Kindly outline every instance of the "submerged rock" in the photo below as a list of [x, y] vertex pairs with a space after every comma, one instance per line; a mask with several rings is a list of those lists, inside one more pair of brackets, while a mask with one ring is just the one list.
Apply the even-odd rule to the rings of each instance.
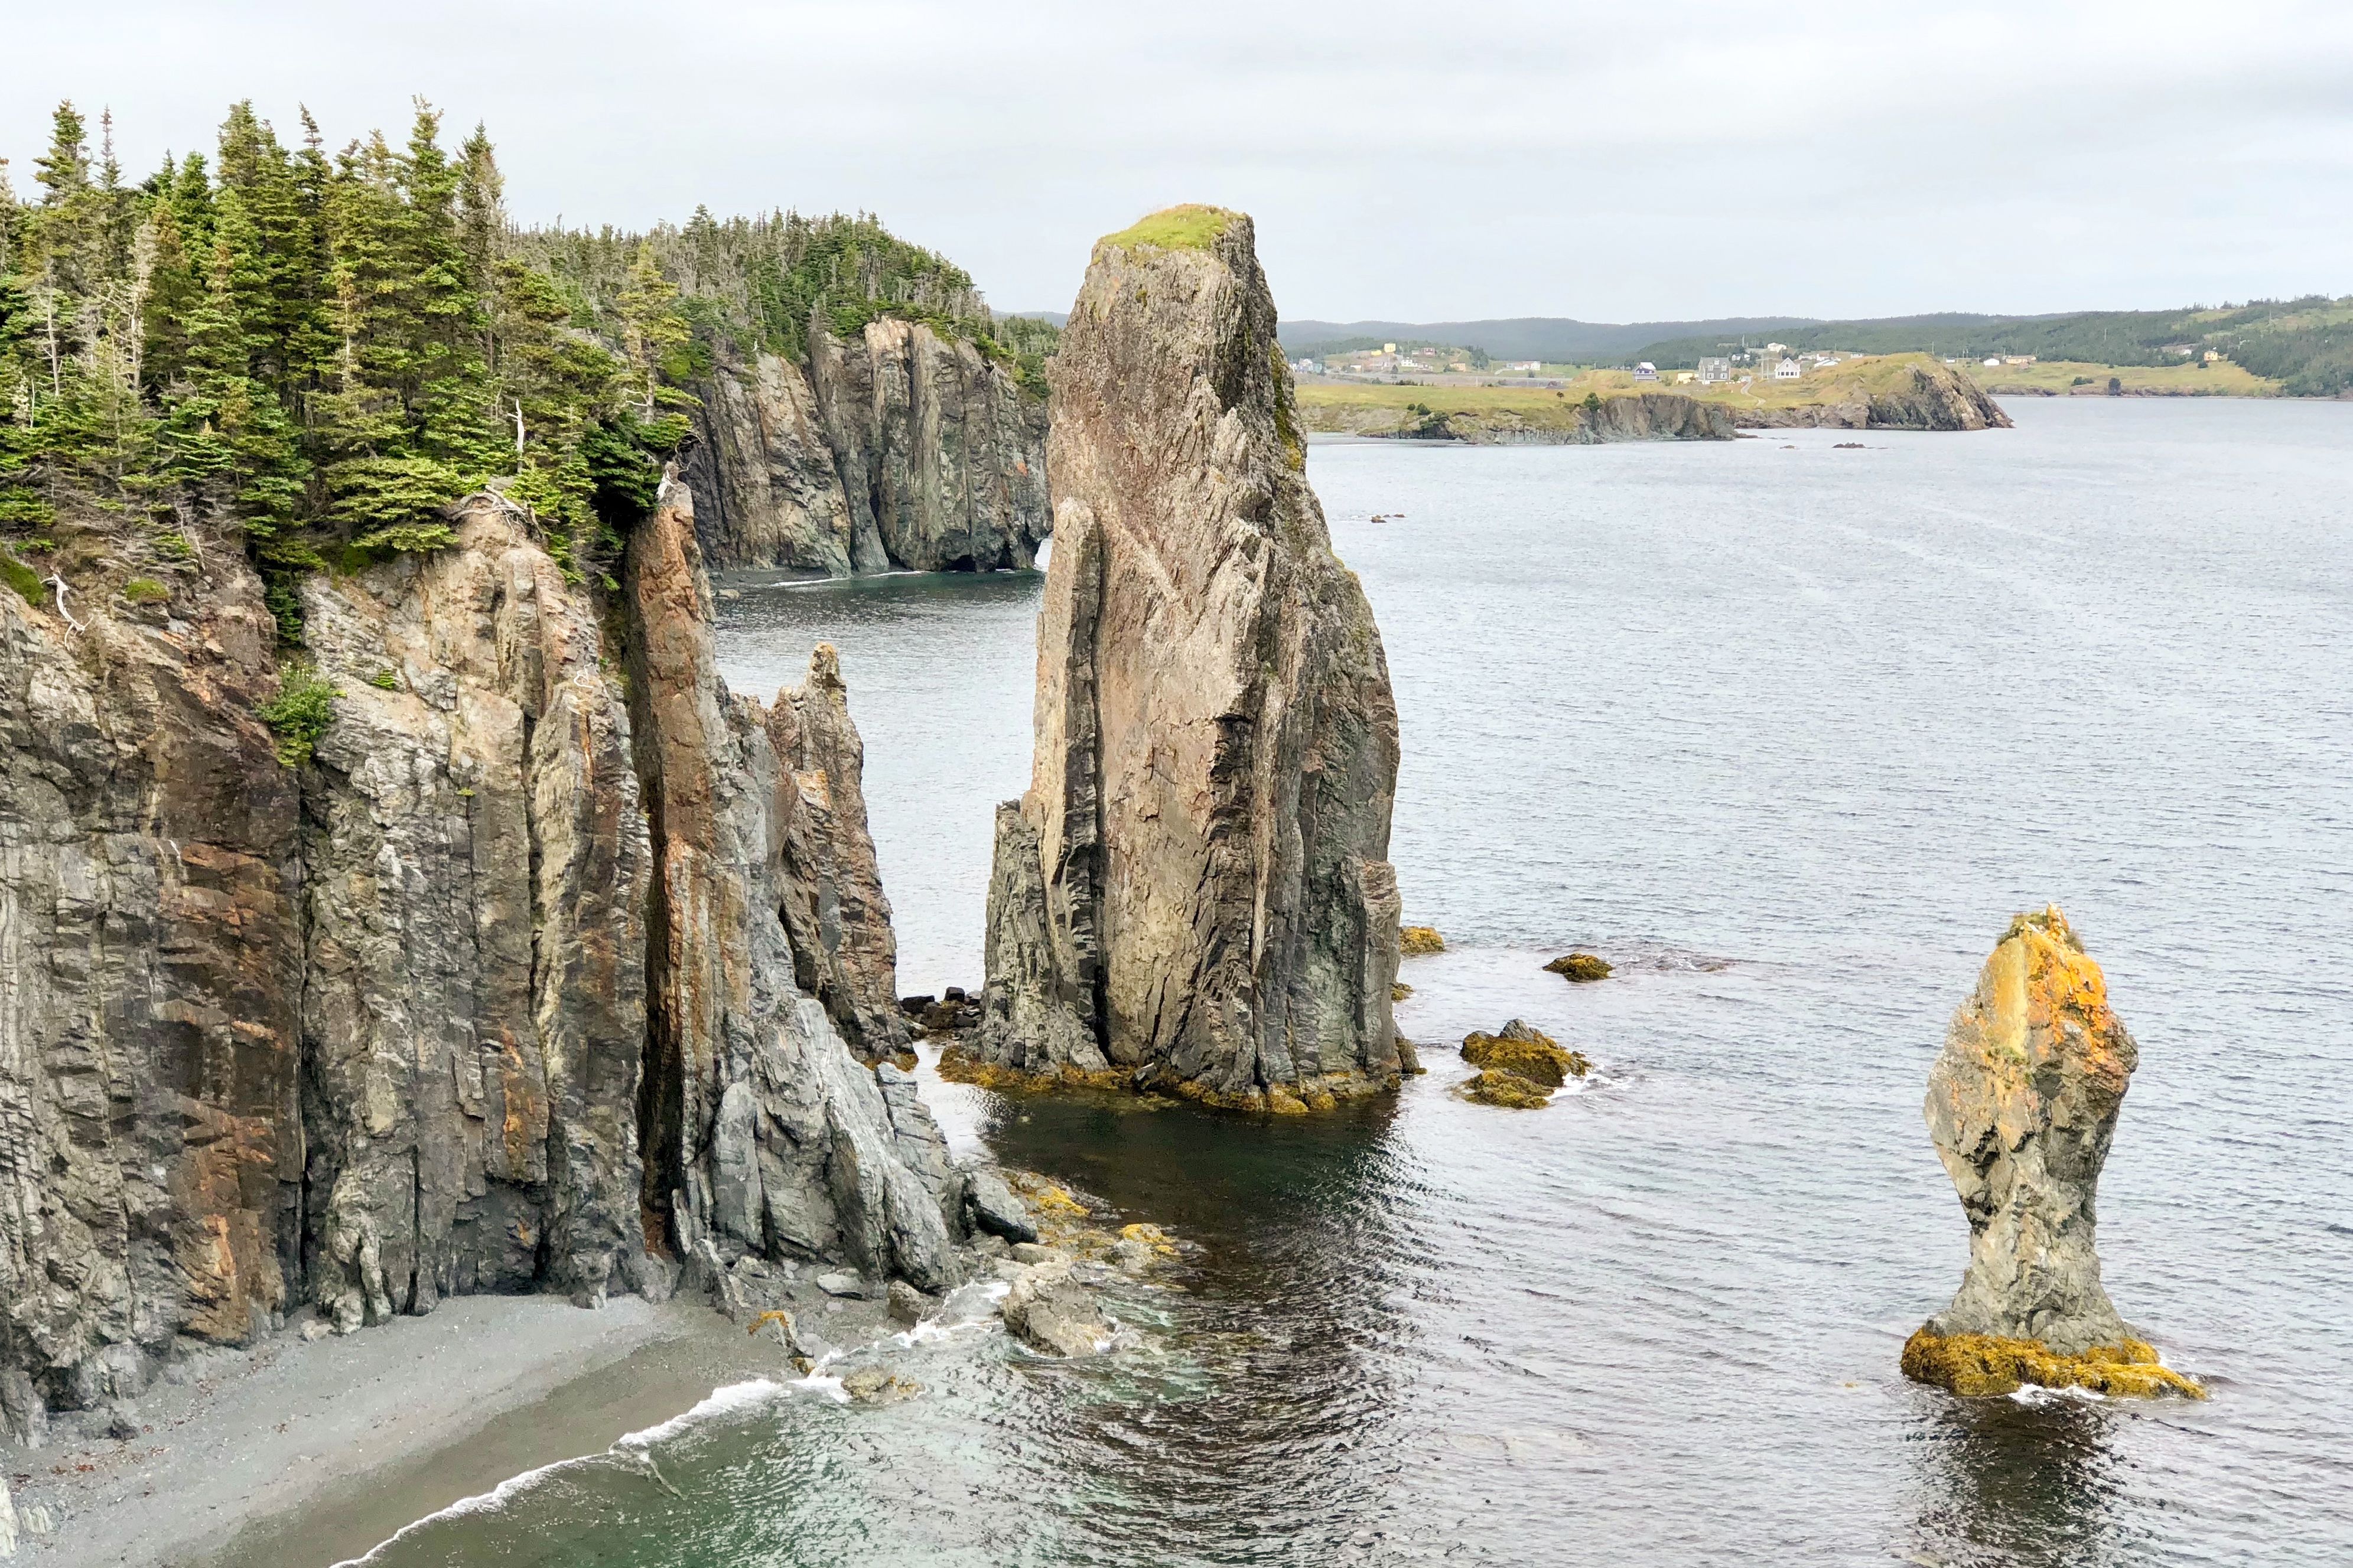
[[2196, 1384], [2157, 1365], [2154, 1351], [2121, 1320], [2104, 1288], [2094, 1241], [2096, 1184], [2137, 1057], [2136, 1045], [2107, 1003], [2104, 976], [2055, 907], [2015, 919], [1984, 966], [1974, 993], [1957, 1013], [1932, 1073], [1924, 1113], [1938, 1153], [1959, 1195], [1971, 1232], [1970, 1263], [1956, 1298], [1907, 1342], [1902, 1363], [1906, 1375], [1964, 1394], [2004, 1393], [2028, 1382], [2121, 1393], [2200, 1392]]
[[1464, 1038], [1460, 1054], [1474, 1066], [1518, 1076], [1547, 1089], [1559, 1088], [1570, 1077], [1585, 1077], [1590, 1069], [1589, 1060], [1581, 1053], [1560, 1047], [1555, 1039], [1515, 1018], [1496, 1034], [1474, 1032]]
[[1574, 952], [1551, 961], [1544, 966], [1546, 972], [1556, 973], [1573, 983], [1589, 983], [1607, 978], [1613, 971], [1613, 966], [1595, 954], [1579, 952]]
[[1039, 618], [1033, 779], [1022, 801], [1000, 807], [989, 900], [987, 995], [973, 1058], [1038, 1078], [1118, 1073], [1107, 1086], [1165, 1089], [1219, 1105], [1266, 1110], [1315, 1107], [1396, 1082], [1399, 1068], [1390, 1011], [1399, 903], [1387, 847], [1398, 761], [1397, 719], [1379, 636], [1360, 585], [1334, 555], [1320, 507], [1307, 484], [1290, 381], [1247, 216], [1185, 207], [1099, 243], [1054, 363], [1050, 457], [1057, 538]]
[[922, 1384], [886, 1368], [871, 1366], [855, 1370], [842, 1378], [842, 1391], [854, 1403], [871, 1405], [892, 1405], [914, 1397], [922, 1392]]
[[1402, 956], [1421, 956], [1445, 952], [1445, 942], [1436, 928], [1429, 926], [1407, 926], [1401, 928], [1399, 934], [1399, 950]]

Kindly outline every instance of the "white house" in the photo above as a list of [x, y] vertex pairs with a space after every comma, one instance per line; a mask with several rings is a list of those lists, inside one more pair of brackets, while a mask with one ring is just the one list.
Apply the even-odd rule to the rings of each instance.
[[2000, 356], [1989, 356], [1981, 361], [1985, 366], [1999, 367], [2003, 363]]
[[1635, 381], [1658, 381], [1658, 374], [1654, 364], [1650, 362], [1641, 362], [1635, 366], [1632, 374]]
[[1785, 357], [1778, 362], [1773, 372], [1773, 379], [1779, 381], [1788, 381], [1800, 379], [1801, 367], [1796, 360]]

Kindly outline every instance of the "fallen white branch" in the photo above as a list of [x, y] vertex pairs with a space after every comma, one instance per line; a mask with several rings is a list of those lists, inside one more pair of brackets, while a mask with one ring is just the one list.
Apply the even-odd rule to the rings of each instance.
[[86, 630], [85, 625], [74, 616], [67, 605], [66, 599], [68, 585], [60, 575], [53, 574], [47, 581], [54, 587], [58, 613], [76, 632]]

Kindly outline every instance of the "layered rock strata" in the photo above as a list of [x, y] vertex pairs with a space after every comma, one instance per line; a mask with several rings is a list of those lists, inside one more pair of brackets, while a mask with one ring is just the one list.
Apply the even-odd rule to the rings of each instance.
[[1912, 1336], [1902, 1359], [1907, 1375], [1967, 1394], [2010, 1392], [2025, 1381], [2118, 1393], [2200, 1392], [2194, 1384], [2161, 1367], [2152, 1349], [2120, 1319], [2104, 1288], [2095, 1247], [2096, 1187], [2138, 1052], [2107, 1000], [2104, 977], [2056, 907], [2016, 918], [1987, 962], [1972, 996], [1957, 1010], [1932, 1073], [1924, 1113], [1938, 1154], [1957, 1189], [1971, 1232], [1970, 1263], [1953, 1302]]
[[1395, 1082], [1400, 1063], [1390, 1012], [1400, 906], [1387, 849], [1398, 758], [1397, 720], [1378, 633], [1359, 584], [1335, 557], [1305, 468], [1288, 374], [1247, 216], [1182, 208], [1098, 245], [1055, 363], [1049, 458], [1058, 537], [1039, 618], [1033, 781], [1020, 802], [1000, 807], [988, 911], [987, 994], [973, 1052], [981, 1063], [1035, 1075], [1116, 1075], [1227, 1105], [1293, 1110]]
[[965, 340], [942, 336], [927, 324], [879, 317], [846, 341], [813, 321], [807, 367], [770, 353], [721, 365], [701, 384], [697, 452], [689, 468], [703, 553], [712, 568], [783, 567], [842, 575], [892, 570], [977, 571], [1029, 567], [1051, 525], [1044, 468], [1045, 407], [1005, 366]]
[[306, 583], [308, 654], [338, 692], [312, 762], [282, 767], [258, 710], [278, 691], [274, 621], [231, 533], [197, 527], [168, 602], [136, 605], [100, 591], [135, 547], [107, 517], [61, 518], [56, 565], [80, 588], [68, 606], [0, 593], [0, 1414], [18, 1436], [37, 1436], [48, 1412], [131, 1398], [184, 1343], [247, 1342], [307, 1302], [343, 1330], [470, 1291], [668, 1292], [681, 1269], [822, 1257], [934, 1288], [947, 1281], [965, 1199], [909, 1078], [858, 1060], [901, 1049], [887, 918], [862, 818], [857, 737], [830, 655], [772, 708], [731, 697], [710, 665], [707, 596], [683, 489], [670, 501], [636, 532], [618, 604], [568, 583], [520, 516], [488, 496], [456, 518], [453, 547]]

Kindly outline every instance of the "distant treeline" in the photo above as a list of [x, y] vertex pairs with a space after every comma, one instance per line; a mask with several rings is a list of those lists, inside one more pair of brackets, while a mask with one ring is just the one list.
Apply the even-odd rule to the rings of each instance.
[[[2176, 364], [2211, 349], [2255, 374], [2279, 381], [2291, 395], [2337, 395], [2353, 386], [2353, 295], [2338, 300], [2317, 295], [2289, 301], [2258, 301], [2237, 307], [2158, 311], [2106, 311], [2019, 318], [1951, 316], [1817, 323], [1778, 331], [1771, 336], [1794, 350], [1876, 353], [1924, 352], [1952, 357], [2032, 354], [2043, 360], [2140, 366]], [[1665, 367], [1691, 367], [1699, 358], [1760, 345], [1761, 338], [1715, 333], [1663, 339], [1645, 345], [1635, 356]]]

